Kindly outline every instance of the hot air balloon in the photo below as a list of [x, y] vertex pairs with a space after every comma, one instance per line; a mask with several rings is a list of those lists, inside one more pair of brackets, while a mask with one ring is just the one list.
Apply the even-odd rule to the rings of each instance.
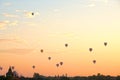
[[51, 60], [51, 57], [48, 57], [49, 60]]
[[14, 66], [10, 67], [14, 70]]
[[104, 45], [107, 46], [107, 42], [104, 42]]
[[96, 62], [96, 60], [93, 60], [94, 65]]
[[32, 68], [35, 69], [35, 65], [33, 65]]
[[33, 11], [32, 14], [33, 15], [34, 15]]
[[65, 47], [68, 47], [68, 44], [66, 42]]
[[56, 67], [59, 67], [59, 64], [56, 64]]
[[3, 69], [0, 65], [0, 70], [2, 70]]
[[43, 49], [39, 50], [42, 52], [40, 53], [43, 53]]
[[63, 65], [63, 62], [60, 62], [60, 65]]
[[91, 48], [89, 48], [90, 53], [93, 49]]

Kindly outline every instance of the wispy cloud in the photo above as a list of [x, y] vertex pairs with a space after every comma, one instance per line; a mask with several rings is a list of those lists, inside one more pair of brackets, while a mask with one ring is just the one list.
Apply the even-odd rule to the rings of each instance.
[[9, 21], [0, 21], [0, 29], [3, 29], [8, 25]]
[[2, 49], [1, 48], [0, 53], [7, 53], [18, 54], [22, 55], [23, 54], [28, 54], [33, 52], [35, 50], [31, 49], [21, 48], [13, 48], [11, 49]]
[[108, 3], [109, 1], [108, 0], [104, 0], [104, 3]]
[[62, 37], [64, 36], [65, 37], [72, 37], [72, 38], [76, 36], [76, 34], [71, 33], [73, 32], [69, 32], [67, 33], [53, 33], [48, 36], [53, 37], [57, 37], [58, 35]]
[[3, 16], [13, 18], [18, 18], [20, 16], [16, 15], [7, 13], [3, 13]]
[[54, 12], [60, 12], [60, 9], [53, 9]]
[[1, 43], [6, 42], [4, 43], [9, 42], [14, 42], [19, 43], [23, 42], [17, 39], [9, 39], [1, 38], [0, 41], [0, 43], [3, 42]]
[[99, 2], [108, 3], [110, 1], [108, 0], [95, 0], [93, 1]]
[[106, 4], [104, 5], [108, 4], [109, 0], [89, 0], [89, 4], [85, 6], [88, 7], [96, 7], [98, 3], [99, 4]]
[[18, 21], [12, 21], [6, 20], [4, 21], [0, 21], [0, 29], [4, 29], [9, 26], [14, 26], [18, 25]]
[[17, 12], [21, 12], [21, 10], [17, 9], [18, 10], [14, 10]]
[[92, 4], [89, 4], [85, 7], [95, 7], [97, 5], [94, 3], [90, 3]]
[[17, 26], [18, 25], [18, 21], [12, 21], [14, 22], [10, 22], [9, 25], [10, 26]]
[[[40, 14], [41, 13], [37, 12], [25, 11], [24, 11], [26, 19], [27, 18], [34, 18], [36, 16], [40, 16]], [[34, 15], [32, 15], [33, 12]]]
[[7, 6], [11, 6], [13, 4], [9, 2], [7, 2], [2, 5]]
[[32, 26], [36, 26], [37, 24], [38, 23], [30, 22], [24, 22], [25, 25]]
[[[30, 11], [17, 9], [15, 11], [19, 13], [23, 13], [24, 17], [29, 18], [33, 18], [37, 16], [40, 16], [40, 13], [35, 11], [34, 13], [34, 11]], [[17, 15], [16, 14], [16, 16], [17, 16]]]
[[33, 17], [32, 12], [25, 12], [25, 17], [29, 18], [33, 18], [34, 16]]
[[8, 41], [6, 42], [13, 41], [15, 40], [13, 39], [0, 39], [0, 42], [5, 42]]
[[5, 25], [6, 27], [6, 23], [2, 22], [0, 22], [0, 29], [4, 27]]

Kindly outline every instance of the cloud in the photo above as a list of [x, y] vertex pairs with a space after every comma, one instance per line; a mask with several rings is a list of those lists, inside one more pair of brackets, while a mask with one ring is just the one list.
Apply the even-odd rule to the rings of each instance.
[[15, 40], [11, 39], [0, 39], [0, 42], [5, 42], [8, 41], [6, 42], [13, 41]]
[[38, 12], [33, 13], [36, 15], [34, 16], [40, 16], [40, 13]]
[[25, 12], [25, 17], [29, 18], [33, 18], [34, 16], [33, 17], [32, 12]]
[[17, 26], [18, 25], [18, 21], [10, 21], [6, 20], [4, 21], [0, 21], [0, 29], [6, 29], [6, 27], [11, 26]]
[[99, 2], [108, 3], [109, 0], [95, 0], [93, 1]]
[[109, 0], [89, 0], [89, 4], [85, 7], [94, 7], [100, 4], [104, 4], [104, 5], [108, 4]]
[[93, 1], [100, 2], [101, 2], [106, 4], [110, 1], [108, 0], [95, 0]]
[[104, 0], [104, 3], [108, 3], [109, 1], [108, 0]]
[[38, 23], [30, 22], [24, 22], [25, 25], [32, 26], [36, 26], [37, 24]]
[[17, 39], [2, 39], [4, 38], [0, 39], [0, 43], [3, 42], [1, 43], [6, 42], [4, 43], [9, 42], [14, 42], [19, 43], [23, 42]]
[[18, 21], [12, 21], [14, 22], [10, 22], [9, 25], [10, 26], [17, 26], [18, 25]]
[[0, 22], [0, 28], [2, 28], [6, 26], [6, 23], [2, 22]]
[[9, 21], [0, 21], [0, 29], [3, 29], [8, 25]]
[[21, 48], [14, 48], [10, 49], [0, 49], [0, 53], [6, 53], [19, 54], [26, 54], [31, 53], [35, 50], [31, 49]]
[[13, 4], [9, 2], [7, 2], [2, 5], [7, 6], [11, 6]]
[[18, 10], [14, 10], [17, 12], [21, 12], [21, 10], [17, 9]]
[[87, 5], [87, 7], [95, 7], [97, 5], [94, 3], [90, 3], [92, 4]]
[[[37, 16], [40, 16], [40, 13], [38, 12], [30, 11], [17, 9], [15, 11], [19, 13], [23, 13], [24, 15], [24, 17], [29, 18], [33, 18]], [[14, 15], [14, 17], [19, 17], [16, 15]]]
[[3, 16], [13, 18], [18, 18], [20, 16], [11, 14], [5, 13], [3, 13]]
[[60, 12], [60, 9], [55, 9], [52, 11], [56, 12]]
[[[25, 17], [28, 18], [34, 18], [36, 16], [40, 16], [40, 13], [39, 12], [30, 12], [29, 10], [29, 12], [25, 10], [24, 13], [25, 13]], [[34, 15], [31, 14], [33, 13]]]

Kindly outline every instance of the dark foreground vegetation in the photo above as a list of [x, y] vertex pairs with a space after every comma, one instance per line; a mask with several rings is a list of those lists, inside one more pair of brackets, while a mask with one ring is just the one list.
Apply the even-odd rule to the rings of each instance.
[[37, 74], [39, 73], [34, 73], [33, 77], [29, 78], [31, 77], [26, 77], [22, 76], [18, 77], [20, 76], [0, 76], [0, 80], [120, 80], [120, 76], [115, 76], [117, 77], [108, 75], [107, 76], [103, 75], [102, 76], [99, 72], [97, 75], [95, 75], [84, 77], [81, 76], [69, 77], [62, 75], [64, 76], [53, 76], [55, 77], [51, 76], [47, 77]]
[[99, 73], [97, 75], [87, 76], [83, 77], [85, 76], [80, 76], [68, 77], [66, 73], [66, 75], [58, 76], [48, 76], [48, 77], [41, 75], [38, 73], [34, 73], [33, 77], [29, 77], [19, 76], [17, 72], [13, 71], [12, 71], [11, 67], [10, 67], [7, 73], [5, 74], [7, 75], [0, 75], [0, 80], [120, 80], [120, 76], [112, 76], [108, 75], [106, 76]]

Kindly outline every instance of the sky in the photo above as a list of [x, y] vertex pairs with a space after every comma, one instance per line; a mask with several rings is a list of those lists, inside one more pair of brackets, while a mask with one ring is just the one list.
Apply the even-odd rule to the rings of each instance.
[[[18, 0], [0, 0], [0, 65], [4, 69], [0, 70], [0, 74], [6, 74], [7, 70], [8, 70], [9, 66], [13, 66], [16, 68], [14, 70], [18, 72], [19, 75], [32, 76], [34, 72], [36, 72], [42, 75], [48, 76], [61, 75], [66, 74], [69, 76], [86, 76], [93, 75], [99, 73], [106, 75], [111, 75], [113, 76], [120, 75], [120, 48], [119, 50], [120, 44], [120, 1], [118, 0], [26, 0], [22, 1]], [[55, 66], [63, 61], [63, 65]], [[104, 45], [104, 42], [107, 42], [107, 46]], [[94, 65], [93, 60], [97, 60]], [[89, 48], [93, 49], [90, 53]], [[42, 54], [39, 50], [43, 49]], [[34, 70], [31, 66], [35, 65]], [[65, 44], [69, 44], [66, 48]], [[51, 56], [51, 60], [47, 59]]]

